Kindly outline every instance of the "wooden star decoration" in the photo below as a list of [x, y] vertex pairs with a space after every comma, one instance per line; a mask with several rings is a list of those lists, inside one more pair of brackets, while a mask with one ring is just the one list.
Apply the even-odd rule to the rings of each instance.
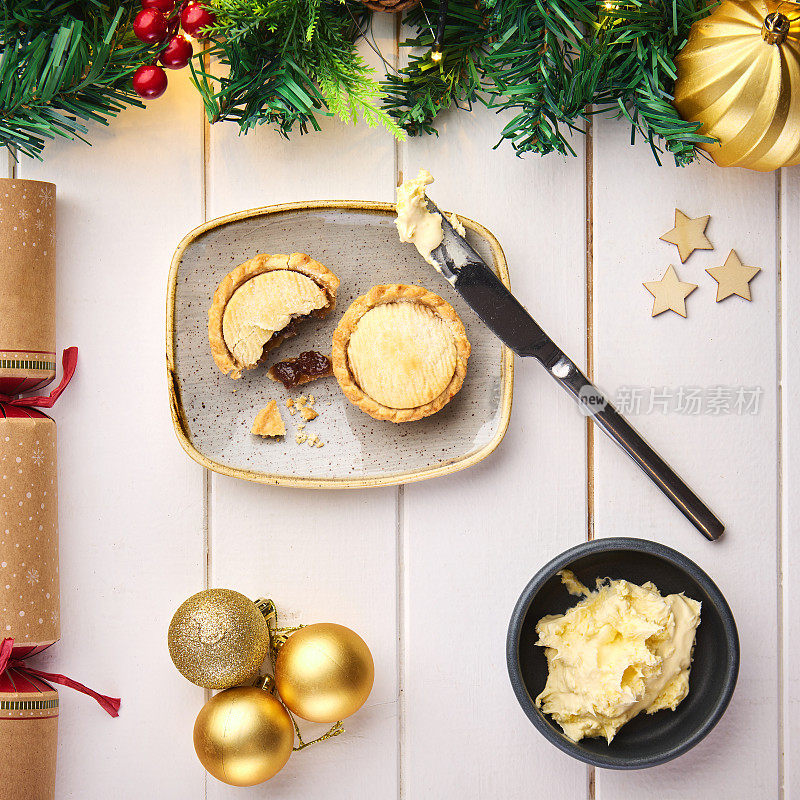
[[685, 262], [694, 250], [710, 250], [714, 247], [705, 235], [705, 230], [710, 219], [710, 215], [706, 215], [696, 218], [691, 218], [676, 208], [675, 213], [675, 227], [660, 237], [660, 240], [673, 244], [677, 247], [681, 263]]
[[718, 285], [716, 301], [719, 302], [735, 294], [750, 302], [751, 298], [749, 283], [761, 270], [757, 267], [743, 265], [735, 250], [731, 250], [723, 266], [708, 268], [706, 272], [716, 280]]
[[698, 286], [693, 284], [680, 281], [674, 266], [670, 265], [660, 280], [643, 283], [644, 287], [654, 296], [652, 315], [654, 317], [668, 310], [672, 311], [685, 318], [687, 316], [685, 300]]

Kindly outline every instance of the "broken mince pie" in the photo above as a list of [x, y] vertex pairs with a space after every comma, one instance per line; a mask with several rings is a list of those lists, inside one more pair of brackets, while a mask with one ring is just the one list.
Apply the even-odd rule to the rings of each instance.
[[341, 319], [333, 337], [333, 367], [335, 376], [348, 399], [373, 418], [400, 423], [417, 420], [437, 412], [452, 399], [462, 386], [471, 349], [463, 324], [453, 308], [439, 296], [421, 287], [395, 284], [376, 286], [353, 303]]
[[240, 378], [243, 370], [256, 367], [264, 354], [295, 333], [302, 320], [312, 316], [325, 317], [335, 306], [339, 280], [331, 271], [305, 254], [295, 253], [289, 255], [258, 255], [238, 266], [223, 279], [216, 290], [209, 313], [209, 340], [214, 360], [221, 371], [235, 380]]

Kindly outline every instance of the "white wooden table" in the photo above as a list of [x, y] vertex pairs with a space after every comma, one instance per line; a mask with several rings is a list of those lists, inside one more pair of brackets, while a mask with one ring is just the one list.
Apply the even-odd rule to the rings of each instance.
[[[16, 175], [55, 181], [58, 187], [58, 346], [80, 346], [79, 373], [58, 405], [61, 513], [62, 640], [42, 660], [101, 690], [123, 697], [122, 715], [113, 721], [82, 695], [62, 691], [58, 800], [274, 798], [298, 800], [463, 798], [653, 800], [800, 798], [800, 698], [796, 662], [800, 654], [800, 545], [797, 541], [800, 357], [795, 309], [800, 301], [800, 172], [762, 174], [706, 166], [657, 168], [647, 147], [630, 148], [624, 123], [596, 123], [590, 140], [573, 139], [579, 158], [516, 158], [507, 146], [492, 151], [500, 127], [491, 113], [450, 115], [440, 136], [397, 145], [384, 133], [326, 122], [324, 133], [285, 142], [266, 128], [241, 138], [233, 126], [205, 127], [201, 104], [184, 73], [171, 78], [167, 96], [92, 132], [93, 147], [63, 142], [48, 146], [45, 164], [22, 162]], [[568, 398], [536, 364], [518, 362], [511, 428], [498, 451], [477, 467], [444, 479], [397, 488], [328, 492], [258, 486], [204, 472], [180, 451], [169, 420], [164, 363], [164, 304], [169, 257], [182, 235], [205, 219], [259, 205], [318, 198], [392, 200], [398, 177], [424, 166], [437, 177], [435, 200], [488, 226], [506, 248], [514, 291], [549, 332], [613, 396], [634, 386], [645, 392], [642, 413], [632, 420], [728, 525], [723, 542], [707, 543], [611, 443], [591, 432]], [[590, 536], [638, 535], [672, 545], [698, 562], [723, 589], [736, 615], [743, 649], [738, 688], [723, 721], [695, 750], [670, 764], [641, 772], [594, 771], [554, 749], [530, 725], [514, 698], [505, 669], [507, 620], [522, 586], [547, 559]], [[294, 756], [280, 775], [261, 787], [238, 791], [206, 776], [193, 752], [190, 731], [205, 694], [174, 671], [165, 646], [168, 621], [179, 602], [207, 585], [273, 597], [290, 622], [336, 621], [359, 631], [375, 654], [376, 684], [366, 707], [347, 723], [347, 735]], [[651, 389], [761, 387], [758, 413], [646, 413]], [[675, 206], [694, 216], [709, 213], [714, 252], [697, 253], [683, 267], [659, 236], [671, 227]], [[689, 317], [649, 317], [651, 298], [640, 284], [659, 278], [669, 263], [701, 288], [689, 298]], [[715, 284], [703, 269], [723, 262], [730, 248], [764, 271], [753, 282], [753, 301], [714, 302]], [[392, 25], [382, 20], [382, 47], [393, 52]]]

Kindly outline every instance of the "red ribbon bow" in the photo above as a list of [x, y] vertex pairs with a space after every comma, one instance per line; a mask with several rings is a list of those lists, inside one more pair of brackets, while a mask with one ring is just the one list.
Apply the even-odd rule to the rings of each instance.
[[113, 717], [118, 717], [121, 699], [102, 695], [83, 685], [63, 675], [39, 671], [25, 664], [22, 659], [14, 657], [13, 652], [14, 638], [4, 638], [0, 647], [0, 676], [4, 673], [7, 668], [11, 668], [27, 676], [34, 676], [50, 682], [69, 687], [85, 694], [95, 699], [106, 712]]
[[51, 408], [68, 385], [74, 374], [77, 365], [78, 347], [71, 347], [64, 350], [62, 356], [62, 363], [63, 373], [61, 381], [57, 387], [47, 396], [19, 397], [8, 395], [0, 394], [0, 402], [17, 407], [30, 407]]

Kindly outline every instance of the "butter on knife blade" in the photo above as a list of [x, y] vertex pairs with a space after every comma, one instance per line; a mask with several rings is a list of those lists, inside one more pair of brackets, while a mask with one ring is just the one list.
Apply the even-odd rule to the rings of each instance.
[[[443, 242], [442, 219], [440, 214], [429, 210], [426, 193], [426, 187], [435, 181], [427, 170], [421, 168], [416, 178], [405, 180], [397, 189], [396, 209], [397, 213], [396, 224], [400, 240], [405, 243], [413, 243], [424, 260], [441, 272], [440, 267], [432, 256], [432, 252]], [[449, 218], [450, 223], [461, 236], [465, 236], [466, 232], [461, 222], [455, 214], [451, 214]]]

